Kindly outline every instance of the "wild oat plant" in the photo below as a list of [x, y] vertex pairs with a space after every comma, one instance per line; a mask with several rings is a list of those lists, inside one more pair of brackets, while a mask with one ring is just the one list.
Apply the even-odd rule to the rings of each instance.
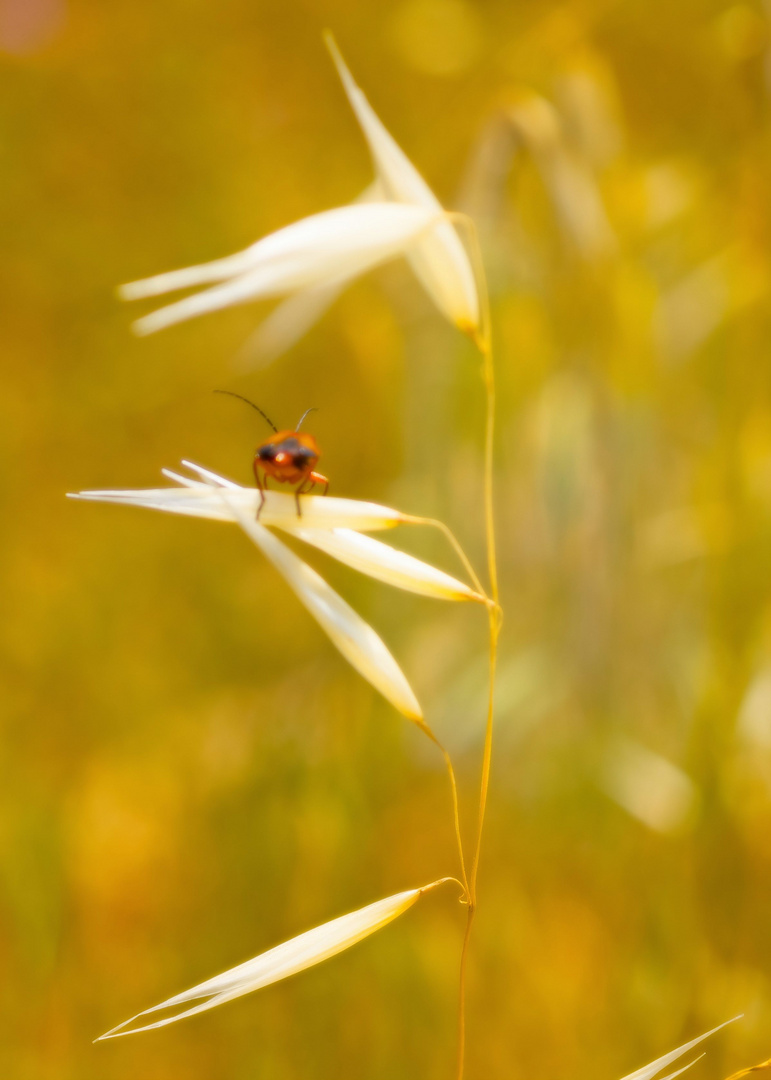
[[[474, 224], [470, 218], [445, 210], [381, 122], [347, 68], [332, 37], [326, 39], [349, 101], [370, 149], [376, 174], [374, 182], [353, 204], [313, 215], [279, 230], [236, 254], [122, 286], [119, 295], [130, 301], [197, 286], [209, 286], [139, 319], [133, 327], [141, 336], [229, 306], [272, 297], [288, 297], [259, 328], [245, 350], [265, 361], [278, 356], [307, 331], [348, 283], [371, 268], [403, 256], [441, 313], [472, 339], [481, 356], [486, 405], [483, 482], [487, 577], [485, 587], [447, 525], [370, 502], [316, 495], [295, 495], [243, 487], [192, 461], [182, 462], [189, 475], [163, 470], [177, 486], [154, 489], [85, 491], [71, 497], [151, 508], [167, 512], [236, 523], [270, 561], [352, 667], [428, 737], [444, 758], [450, 785], [453, 827], [457, 844], [457, 867], [445, 877], [395, 894], [317, 926], [237, 966], [137, 1013], [98, 1038], [102, 1041], [166, 1026], [274, 983], [328, 959], [383, 928], [440, 885], [458, 886], [466, 915], [459, 974], [457, 1076], [463, 1077], [465, 1034], [465, 983], [472, 928], [479, 901], [477, 885], [491, 765], [497, 644], [503, 617], [498, 597], [493, 480], [495, 385], [488, 293]], [[453, 765], [401, 668], [381, 638], [316, 571], [281, 541], [278, 532], [292, 537], [389, 586], [441, 600], [477, 604], [486, 610], [489, 641], [489, 684], [476, 825], [471, 852], [464, 849]], [[407, 526], [439, 528], [455, 551], [468, 581], [463, 581], [370, 535]], [[710, 1034], [710, 1030], [623, 1079], [649, 1080]], [[514, 120], [527, 132], [526, 116]]]

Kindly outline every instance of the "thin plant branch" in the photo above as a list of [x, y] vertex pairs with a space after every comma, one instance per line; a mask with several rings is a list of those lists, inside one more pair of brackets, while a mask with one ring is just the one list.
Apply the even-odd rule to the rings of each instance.
[[466, 904], [470, 903], [470, 890], [466, 871], [464, 851], [460, 826], [459, 807], [456, 778], [451, 758], [448, 751], [439, 741], [430, 727], [424, 720], [417, 725], [437, 747], [443, 756], [447, 770], [451, 788], [455, 836], [458, 850], [463, 890], [462, 903]]
[[466, 927], [460, 960], [457, 1077], [463, 1079], [465, 1048], [465, 1000], [468, 957], [471, 933], [477, 902], [477, 883], [483, 830], [489, 787], [494, 719], [494, 698], [498, 643], [502, 619], [502, 611], [499, 600], [494, 504], [495, 379], [489, 294], [477, 231], [473, 220], [464, 214], [452, 213], [447, 216], [463, 227], [468, 238], [472, 264], [480, 297], [480, 326], [471, 336], [482, 357], [482, 373], [486, 402], [484, 446], [484, 515], [488, 573], [491, 603], [488, 607], [489, 637], [489, 686], [476, 835], [469, 878], [469, 898]]

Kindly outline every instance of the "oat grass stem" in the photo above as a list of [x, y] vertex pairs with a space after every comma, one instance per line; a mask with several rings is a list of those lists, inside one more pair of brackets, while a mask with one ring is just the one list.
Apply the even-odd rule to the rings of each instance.
[[498, 646], [502, 615], [499, 598], [494, 505], [495, 376], [492, 343], [490, 303], [477, 231], [474, 223], [467, 215], [453, 214], [451, 218], [464, 228], [467, 237], [481, 302], [480, 328], [472, 332], [471, 336], [482, 357], [482, 374], [486, 400], [484, 449], [484, 518], [488, 573], [491, 602], [488, 606], [489, 636], [489, 681], [486, 724], [481, 774], [476, 835], [469, 878], [467, 918], [460, 963], [459, 986], [457, 1079], [463, 1079], [465, 1050], [465, 1004], [468, 958], [471, 932], [477, 904], [477, 881], [490, 775], [494, 718], [494, 693]]

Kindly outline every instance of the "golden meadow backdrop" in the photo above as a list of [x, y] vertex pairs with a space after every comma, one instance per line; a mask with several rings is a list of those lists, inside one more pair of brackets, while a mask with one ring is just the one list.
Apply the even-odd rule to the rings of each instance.
[[[771, 610], [768, 583], [771, 530], [771, 400], [768, 220], [771, 29], [762, 3], [656, 0], [319, 2], [248, 0], [2, 0], [0, 10], [0, 210], [3, 380], [0, 398], [3, 736], [0, 758], [0, 1072], [13, 1080], [446, 1078], [454, 1066], [456, 974], [464, 916], [452, 894], [434, 896], [382, 934], [320, 968], [171, 1029], [92, 1047], [91, 1040], [129, 1014], [329, 917], [445, 873], [454, 860], [443, 765], [428, 743], [349, 669], [245, 536], [216, 524], [64, 501], [66, 490], [152, 486], [185, 456], [249, 484], [252, 449], [266, 434], [256, 414], [210, 392], [225, 387], [253, 398], [284, 428], [309, 406], [333, 492], [446, 519], [481, 565], [481, 435], [484, 406], [477, 354], [432, 308], [401, 263], [355, 284], [306, 339], [268, 367], [256, 367], [242, 348], [268, 306], [241, 307], [138, 341], [114, 285], [237, 250], [298, 217], [352, 200], [370, 181], [369, 159], [320, 38], [329, 25], [376, 110], [445, 203], [476, 215], [492, 290], [499, 382], [496, 491], [505, 624], [497, 702], [497, 742], [469, 987], [468, 1076], [614, 1079], [741, 1010], [747, 1017], [710, 1045], [698, 1075], [717, 1078], [771, 1054]], [[389, 641], [456, 762], [467, 827], [472, 819], [483, 733], [486, 635], [483, 614], [388, 592], [319, 556], [314, 562]], [[406, 536], [403, 546], [456, 571], [440, 539]]]

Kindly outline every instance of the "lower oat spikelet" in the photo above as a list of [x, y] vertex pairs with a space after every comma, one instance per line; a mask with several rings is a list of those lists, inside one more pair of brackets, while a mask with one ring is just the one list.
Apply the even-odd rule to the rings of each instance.
[[[622, 1080], [653, 1080], [662, 1070], [707, 1038], [731, 1023], [741, 1018], [741, 1014], [730, 1020], [726, 1021], [655, 1060], [647, 1065], [642, 1067], [622, 1078]], [[658, 1080], [671, 1080], [691, 1067], [700, 1058], [696, 1058], [688, 1064]]]
[[[162, 1027], [212, 1008], [282, 980], [324, 961], [351, 947], [387, 925], [410, 908], [422, 895], [453, 878], [443, 878], [422, 887], [401, 892], [319, 926], [285, 942], [252, 959], [141, 1012], [102, 1035], [96, 1041], [119, 1037]], [[187, 1004], [194, 1000], [200, 1003], [153, 1022], [136, 1027], [128, 1027], [139, 1018]]]

